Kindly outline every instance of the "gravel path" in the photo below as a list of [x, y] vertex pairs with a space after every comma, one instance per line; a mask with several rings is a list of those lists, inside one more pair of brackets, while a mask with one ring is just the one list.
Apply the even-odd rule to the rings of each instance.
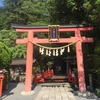
[[[22, 96], [21, 93], [24, 89], [24, 83], [9, 83], [9, 87], [8, 90], [4, 90], [3, 93], [2, 100], [34, 100], [37, 96], [42, 87], [40, 86], [42, 85], [38, 85], [35, 87], [36, 86], [31, 87], [33, 88], [35, 92], [36, 93], [30, 96]], [[99, 100], [97, 99], [90, 99], [89, 97], [89, 99], [81, 97], [75, 96], [76, 100]]]

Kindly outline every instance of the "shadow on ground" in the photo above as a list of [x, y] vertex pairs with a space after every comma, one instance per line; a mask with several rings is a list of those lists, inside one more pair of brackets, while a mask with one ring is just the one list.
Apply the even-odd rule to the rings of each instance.
[[37, 85], [32, 85], [32, 87], [31, 87], [34, 92], [35, 92], [35, 94], [29, 95], [28, 96], [26, 95], [27, 96], [22, 95], [21, 96], [21, 92], [23, 92], [24, 91], [25, 83], [21, 82], [22, 83], [10, 82], [7, 90], [3, 90], [2, 100], [34, 100], [41, 88], [36, 86]]
[[[13, 95], [14, 93], [15, 92], [11, 92], [13, 88], [14, 89], [17, 85], [19, 83], [15, 82], [11, 82], [9, 83], [8, 84], [8, 89], [3, 89], [3, 91], [2, 95], [3, 99], [10, 95]], [[10, 87], [10, 88], [9, 89], [9, 87]]]

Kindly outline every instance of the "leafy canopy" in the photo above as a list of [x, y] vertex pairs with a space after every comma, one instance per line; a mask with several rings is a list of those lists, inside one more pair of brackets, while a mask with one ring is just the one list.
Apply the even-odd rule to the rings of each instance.
[[0, 42], [0, 69], [5, 68], [5, 70], [8, 66], [9, 68], [9, 64], [10, 65], [12, 60], [11, 55], [10, 49], [4, 44]]

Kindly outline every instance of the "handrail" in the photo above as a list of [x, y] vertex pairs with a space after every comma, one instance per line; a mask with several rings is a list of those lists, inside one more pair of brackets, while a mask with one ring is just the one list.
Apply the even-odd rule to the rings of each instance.
[[34, 84], [37, 84], [41, 82], [42, 82], [46, 81], [44, 80], [50, 77], [54, 76], [54, 71], [49, 69], [47, 70], [40, 75], [36, 74], [35, 73], [34, 80]]

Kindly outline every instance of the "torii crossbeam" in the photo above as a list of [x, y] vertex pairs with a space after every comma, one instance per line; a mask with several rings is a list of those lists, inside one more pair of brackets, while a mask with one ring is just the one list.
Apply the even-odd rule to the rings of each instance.
[[16, 42], [18, 44], [27, 44], [27, 52], [26, 67], [26, 73], [25, 88], [24, 90], [26, 93], [31, 92], [31, 88], [32, 74], [32, 64], [33, 54], [33, 50], [34, 44], [32, 43], [37, 43], [41, 44], [48, 43], [67, 43], [76, 42], [76, 56], [77, 60], [78, 76], [79, 86], [79, 90], [82, 92], [86, 91], [85, 77], [84, 70], [83, 58], [82, 47], [82, 43], [93, 42], [93, 38], [87, 38], [84, 36], [83, 38], [81, 35], [81, 31], [89, 31], [93, 29], [93, 26], [87, 25], [89, 26], [85, 25], [60, 25], [59, 27], [59, 31], [62, 32], [74, 32], [75, 34], [75, 36], [70, 38], [59, 38], [59, 41], [49, 41], [49, 39], [39, 39], [34, 37], [34, 33], [38, 33], [37, 32], [41, 34], [41, 33], [45, 32], [49, 32], [48, 26], [24, 26], [16, 25], [12, 25], [12, 27], [16, 29], [17, 32], [23, 32], [21, 33], [27, 32], [28, 34], [27, 38], [21, 39], [17, 39]]

